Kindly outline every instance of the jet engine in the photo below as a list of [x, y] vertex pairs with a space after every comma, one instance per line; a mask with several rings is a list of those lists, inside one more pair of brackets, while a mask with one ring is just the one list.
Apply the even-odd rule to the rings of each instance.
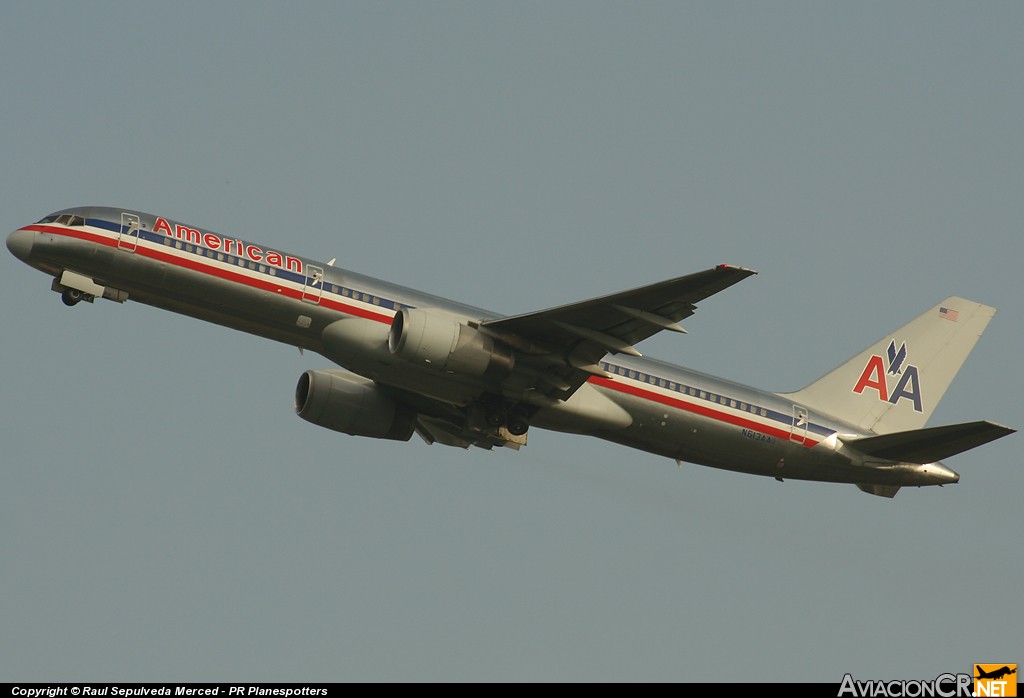
[[515, 364], [514, 355], [510, 348], [452, 316], [417, 308], [403, 308], [394, 318], [388, 338], [388, 348], [392, 354], [410, 362], [433, 370], [479, 377], [503, 377], [510, 373]]
[[413, 434], [415, 413], [408, 407], [400, 404], [380, 390], [371, 380], [342, 370], [314, 371], [310, 370], [300, 376], [295, 392], [295, 411], [301, 418], [319, 426], [352, 435], [403, 441], [408, 441]]

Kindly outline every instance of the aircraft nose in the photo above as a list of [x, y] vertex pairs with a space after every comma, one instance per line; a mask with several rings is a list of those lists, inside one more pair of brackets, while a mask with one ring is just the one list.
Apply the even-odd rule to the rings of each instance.
[[35, 233], [25, 230], [17, 230], [9, 235], [6, 242], [8, 248], [13, 255], [22, 261], [26, 261], [30, 255], [35, 237]]

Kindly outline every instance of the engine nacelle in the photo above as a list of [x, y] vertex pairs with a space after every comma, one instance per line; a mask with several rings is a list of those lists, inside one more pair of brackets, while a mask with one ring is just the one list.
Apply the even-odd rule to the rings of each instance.
[[325, 370], [321, 371], [307, 371], [299, 378], [295, 395], [295, 410], [300, 417], [314, 424], [351, 435], [405, 441], [411, 438], [414, 428], [415, 413], [406, 406], [400, 404], [385, 394], [369, 379], [342, 370]]
[[391, 353], [405, 360], [433, 370], [478, 377], [482, 376], [500, 378], [510, 373], [515, 363], [512, 349], [452, 316], [417, 308], [403, 308], [394, 318], [388, 338], [388, 346]]

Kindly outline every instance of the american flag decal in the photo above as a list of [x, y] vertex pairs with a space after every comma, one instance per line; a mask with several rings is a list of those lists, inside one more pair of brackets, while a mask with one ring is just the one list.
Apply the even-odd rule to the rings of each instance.
[[953, 322], [957, 322], [959, 317], [959, 312], [955, 310], [943, 307], [940, 307], [939, 312], [939, 316], [945, 319], [949, 320]]

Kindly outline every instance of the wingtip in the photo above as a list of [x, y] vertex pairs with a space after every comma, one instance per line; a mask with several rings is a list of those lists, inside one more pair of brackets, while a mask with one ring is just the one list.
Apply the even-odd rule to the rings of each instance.
[[756, 275], [758, 272], [755, 270], [743, 267], [738, 265], [726, 264], [723, 263], [716, 266], [716, 269], [721, 270], [732, 270], [737, 271], [744, 272], [751, 275]]

